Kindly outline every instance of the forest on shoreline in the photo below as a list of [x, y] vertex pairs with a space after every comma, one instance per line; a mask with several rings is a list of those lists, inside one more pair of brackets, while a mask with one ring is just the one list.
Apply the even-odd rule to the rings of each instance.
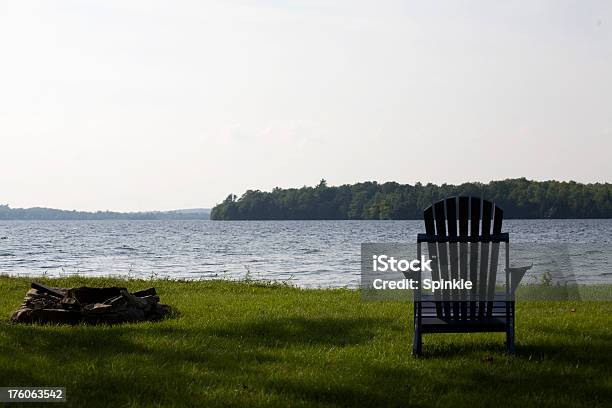
[[11, 208], [5, 204], [0, 206], [0, 220], [208, 220], [210, 216], [210, 210], [202, 208], [194, 209], [162, 211], [138, 212], [124, 212], [102, 211], [90, 212], [86, 211], [64, 210], [40, 207], [26, 208]]
[[248, 189], [241, 197], [231, 194], [221, 203], [212, 208], [211, 220], [391, 220], [422, 219], [422, 210], [433, 202], [451, 196], [479, 196], [494, 202], [504, 210], [505, 218], [516, 219], [612, 218], [612, 183], [583, 184], [572, 181], [567, 182], [551, 181], [534, 181], [520, 178], [494, 181], [487, 183], [469, 182], [458, 185], [444, 184], [440, 185], [419, 183], [412, 185], [393, 182], [380, 183], [374, 182], [364, 182], [351, 185], [328, 186], [324, 179], [317, 186], [285, 189], [276, 188], [269, 192]]

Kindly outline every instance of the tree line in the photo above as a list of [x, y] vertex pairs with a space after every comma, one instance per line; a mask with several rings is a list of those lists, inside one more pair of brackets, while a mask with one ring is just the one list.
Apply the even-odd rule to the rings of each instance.
[[317, 186], [285, 189], [276, 188], [269, 192], [248, 189], [241, 197], [231, 194], [221, 203], [212, 208], [211, 220], [389, 220], [422, 219], [422, 211], [433, 202], [451, 196], [477, 196], [490, 200], [504, 209], [504, 218], [525, 219], [568, 218], [612, 218], [612, 183], [583, 184], [575, 182], [535, 181], [520, 178], [494, 181], [487, 183], [469, 182], [458, 185], [444, 184], [440, 185], [417, 183], [413, 185], [390, 182], [385, 183], [365, 182], [350, 185], [328, 186], [324, 179]]
[[101, 211], [94, 212], [62, 210], [42, 207], [24, 208], [11, 208], [6, 204], [0, 206], [0, 220], [201, 220], [203, 219], [208, 220], [210, 215], [210, 210], [206, 209], [182, 210], [143, 212], [123, 212]]

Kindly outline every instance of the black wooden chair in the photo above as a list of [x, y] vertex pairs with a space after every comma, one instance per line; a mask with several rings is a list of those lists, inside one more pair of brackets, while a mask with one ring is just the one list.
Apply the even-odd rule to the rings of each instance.
[[[423, 294], [422, 284], [415, 294], [413, 355], [420, 355], [422, 350], [422, 333], [433, 333], [505, 332], [507, 351], [514, 354], [515, 304], [510, 282], [509, 253], [509, 234], [501, 232], [503, 216], [503, 211], [489, 201], [474, 197], [451, 197], [436, 203], [424, 210], [425, 233], [417, 235], [417, 258], [421, 258], [422, 250], [421, 246], [424, 242], [431, 259], [432, 280], [462, 279], [471, 281], [473, 285], [472, 290], [459, 290], [455, 289], [439, 290], [431, 294]], [[500, 242], [505, 244], [505, 289], [500, 289], [501, 285], [496, 285]]]

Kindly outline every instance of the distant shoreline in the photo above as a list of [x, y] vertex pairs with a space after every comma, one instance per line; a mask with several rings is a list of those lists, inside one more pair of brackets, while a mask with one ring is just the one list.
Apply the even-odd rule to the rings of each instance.
[[97, 220], [210, 220], [210, 209], [203, 208], [162, 211], [134, 212], [123, 212], [101, 211], [93, 212], [70, 210], [64, 210], [40, 207], [26, 208], [11, 208], [7, 205], [0, 205], [0, 221], [8, 221], [13, 220], [18, 221], [61, 221], [72, 220], [76, 221]]

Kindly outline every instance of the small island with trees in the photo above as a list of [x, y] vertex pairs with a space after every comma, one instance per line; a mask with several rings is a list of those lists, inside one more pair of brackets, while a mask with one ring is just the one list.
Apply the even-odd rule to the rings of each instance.
[[241, 197], [231, 194], [221, 203], [212, 208], [211, 220], [399, 220], [422, 219], [422, 210], [433, 202], [446, 197], [463, 195], [484, 197], [500, 205], [505, 211], [505, 218], [522, 219], [561, 219], [612, 218], [612, 183], [585, 184], [572, 181], [567, 182], [551, 181], [534, 181], [520, 178], [494, 181], [487, 183], [469, 182], [458, 185], [446, 184], [439, 185], [417, 183], [413, 185], [390, 182], [383, 183], [365, 182], [350, 185], [328, 186], [324, 179], [317, 186], [285, 189], [276, 188], [269, 192], [248, 189]]

